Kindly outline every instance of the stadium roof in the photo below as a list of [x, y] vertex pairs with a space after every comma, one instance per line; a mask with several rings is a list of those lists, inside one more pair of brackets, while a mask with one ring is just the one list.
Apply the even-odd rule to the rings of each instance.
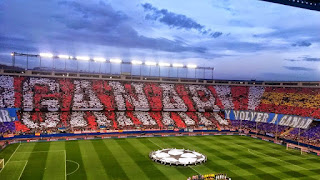
[[320, 11], [320, 0], [262, 0], [264, 1], [276, 3], [286, 5], [302, 8], [312, 10]]

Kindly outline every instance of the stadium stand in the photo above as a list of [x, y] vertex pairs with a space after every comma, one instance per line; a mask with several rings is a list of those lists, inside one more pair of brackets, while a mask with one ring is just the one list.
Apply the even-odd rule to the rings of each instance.
[[226, 120], [221, 110], [246, 110], [295, 115], [320, 119], [320, 88], [294, 88], [249, 86], [173, 84], [167, 83], [133, 82], [97, 80], [84, 80], [64, 78], [25, 77], [11, 76], [0, 76], [0, 108], [20, 108], [17, 112], [18, 121], [0, 123], [0, 134], [23, 133], [37, 133], [57, 132], [61, 128], [67, 131], [108, 129], [146, 129], [191, 128], [195, 129], [202, 128], [221, 130], [229, 129], [244, 130], [262, 134], [271, 134], [293, 140], [300, 138], [306, 143], [319, 146], [320, 132], [320, 123], [314, 122], [309, 129], [303, 130], [267, 123], [257, 123], [248, 121]]

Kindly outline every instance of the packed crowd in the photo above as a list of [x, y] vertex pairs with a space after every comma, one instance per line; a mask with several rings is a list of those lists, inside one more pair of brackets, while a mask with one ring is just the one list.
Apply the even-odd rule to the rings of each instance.
[[[215, 129], [219, 126], [228, 126], [228, 120], [224, 120], [222, 125], [215, 117], [217, 117], [217, 113], [211, 112], [199, 113], [201, 112], [153, 112], [131, 111], [73, 111], [71, 112], [22, 112], [20, 116], [21, 121], [12, 122], [14, 127], [14, 123], [19, 123], [19, 126], [11, 128], [18, 132], [34, 132], [47, 130], [56, 131], [61, 127], [66, 128], [71, 131], [72, 130], [85, 129], [89, 130], [106, 129], [135, 129], [139, 128], [156, 129], [167, 129], [169, 126], [179, 128], [196, 128], [200, 126]], [[7, 126], [1, 126], [3, 122], [0, 126], [1, 132], [7, 132], [4, 128]], [[158, 117], [155, 116], [156, 113]]]
[[80, 80], [66, 79], [22, 77], [0, 76], [0, 107], [4, 108], [13, 107], [20, 108], [24, 111], [67, 111], [86, 110], [90, 109], [95, 110], [117, 110], [121, 111], [126, 110], [151, 111], [194, 111], [203, 112], [223, 109], [248, 110], [286, 114], [291, 114], [320, 119], [320, 89], [316, 88], [274, 88], [258, 86], [220, 86], [188, 85], [176, 84], [127, 82], [96, 80]]
[[234, 121], [230, 121], [232, 129], [240, 131], [246, 133], [250, 133], [269, 136], [274, 137], [292, 140], [294, 141], [312, 145], [316, 146], [320, 146], [320, 123], [318, 122], [313, 123], [308, 129], [302, 129], [294, 128], [283, 126], [267, 123], [258, 123], [249, 121], [245, 121], [233, 120]]
[[[320, 119], [320, 88], [288, 88], [253, 86], [234, 86], [218, 85], [214, 86], [160, 83], [125, 82], [98, 80], [82, 80], [58, 78], [44, 78], [0, 76], [0, 108], [21, 108], [19, 115], [19, 120], [9, 125], [0, 124], [0, 132], [9, 132], [13, 129], [24, 132], [62, 127], [73, 129], [82, 128], [97, 129], [101, 128], [126, 129], [139, 127], [144, 128], [167, 128], [171, 126], [178, 128], [195, 127], [203, 126], [219, 129], [224, 128], [230, 128], [229, 122], [218, 112], [222, 109], [247, 110], [285, 114], [289, 114]], [[254, 130], [259, 128], [259, 132], [273, 134], [277, 132], [281, 134], [287, 131], [283, 136], [292, 139], [297, 139], [297, 130], [259, 122], [258, 128], [251, 122], [242, 121], [243, 129]], [[301, 137], [312, 142], [319, 140], [319, 124], [314, 123], [310, 129], [302, 131]], [[232, 121], [232, 129], [239, 127], [239, 121]]]

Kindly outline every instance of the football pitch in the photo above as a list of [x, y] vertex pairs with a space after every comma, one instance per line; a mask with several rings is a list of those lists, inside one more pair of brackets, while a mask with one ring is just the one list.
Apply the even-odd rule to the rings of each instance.
[[[156, 179], [167, 180], [165, 179], [185, 180], [189, 177], [196, 174], [225, 173], [234, 180], [241, 179], [266, 179], [270, 180], [285, 179], [297, 179], [320, 180], [320, 157], [313, 155], [300, 155], [300, 151], [296, 150], [288, 150], [283, 146], [245, 136], [183, 136], [179, 137], [162, 137], [140, 138], [110, 139], [69, 141], [43, 142], [14, 144], [10, 145], [0, 152], [0, 158], [5, 158], [5, 167], [0, 171], [0, 180], [11, 180], [24, 179], [33, 180], [44, 179], [69, 180], [90, 179], [94, 180], [107, 179], [134, 179], [132, 180]], [[148, 155], [153, 150], [161, 149], [163, 148], [182, 148], [195, 150], [207, 156], [209, 160], [205, 163], [197, 166], [184, 167], [168, 166], [156, 163], [150, 160]]]

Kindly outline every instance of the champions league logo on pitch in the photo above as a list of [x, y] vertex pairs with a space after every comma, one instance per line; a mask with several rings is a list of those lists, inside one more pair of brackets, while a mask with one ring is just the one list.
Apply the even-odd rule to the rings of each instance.
[[0, 109], [0, 122], [10, 122], [18, 120], [18, 118], [16, 112], [19, 109], [17, 108], [8, 108], [6, 109]]

